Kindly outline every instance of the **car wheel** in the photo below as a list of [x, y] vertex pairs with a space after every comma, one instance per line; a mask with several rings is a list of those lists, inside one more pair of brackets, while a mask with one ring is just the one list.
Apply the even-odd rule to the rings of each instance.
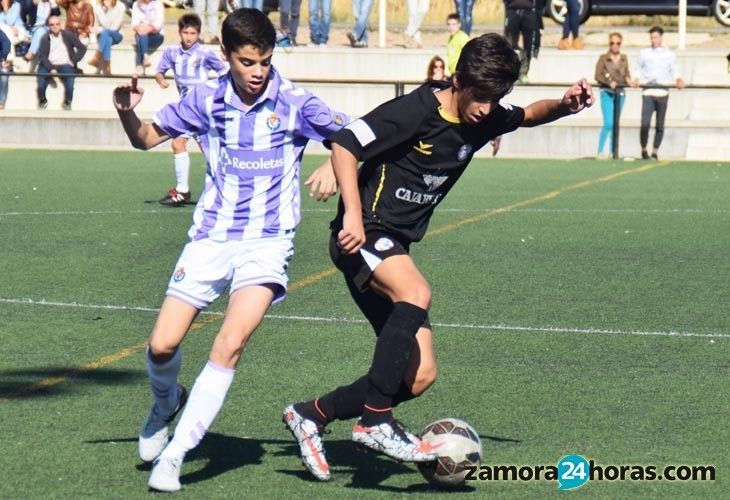
[[[550, 18], [552, 18], [557, 24], [563, 24], [567, 10], [567, 5], [565, 0], [548, 0], [547, 5], [547, 12]], [[578, 0], [580, 9], [579, 14], [579, 22], [582, 24], [587, 20], [590, 14], [589, 9], [589, 0]], [[720, 1], [730, 1], [730, 0], [717, 0]]]
[[722, 25], [730, 27], [730, 0], [715, 0], [713, 4], [713, 15]]

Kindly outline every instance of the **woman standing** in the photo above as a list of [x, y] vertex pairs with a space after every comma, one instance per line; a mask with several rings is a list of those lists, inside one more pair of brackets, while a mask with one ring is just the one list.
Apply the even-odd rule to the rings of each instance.
[[[601, 108], [603, 116], [603, 126], [600, 132], [598, 146], [598, 158], [607, 158], [613, 149], [614, 103], [617, 96], [619, 97], [619, 113], [625, 101], [624, 86], [629, 84], [631, 80], [627, 56], [621, 52], [622, 37], [620, 33], [614, 32], [609, 35], [609, 50], [600, 56], [596, 65], [595, 79], [601, 86]], [[606, 141], [611, 136], [609, 152], [605, 150]]]

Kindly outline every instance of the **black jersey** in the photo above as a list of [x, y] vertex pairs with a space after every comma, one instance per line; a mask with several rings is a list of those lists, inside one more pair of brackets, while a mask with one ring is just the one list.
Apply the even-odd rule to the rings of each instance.
[[[405, 243], [420, 241], [426, 232], [430, 218], [434, 210], [463, 173], [475, 152], [496, 137], [514, 130], [520, 126], [524, 118], [524, 109], [499, 104], [478, 124], [461, 123], [458, 119], [444, 113], [432, 87], [426, 84], [406, 95], [396, 98], [381, 105], [363, 117], [354, 121], [331, 136], [329, 140], [345, 148], [363, 163], [359, 170], [358, 179], [365, 228], [383, 228], [397, 236]], [[331, 223], [332, 230], [341, 230], [344, 208], [340, 198], [337, 217]]]

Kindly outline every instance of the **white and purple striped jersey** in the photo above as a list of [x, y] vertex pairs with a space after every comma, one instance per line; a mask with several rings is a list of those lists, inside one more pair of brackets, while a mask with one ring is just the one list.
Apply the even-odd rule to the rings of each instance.
[[211, 50], [197, 43], [185, 51], [180, 44], [166, 48], [159, 63], [156, 72], [164, 75], [168, 70], [172, 69], [176, 84], [181, 98], [185, 96], [193, 87], [205, 82], [209, 79], [208, 75], [211, 70], [216, 72], [219, 76], [226, 72], [229, 67]]
[[294, 231], [300, 219], [300, 194], [299, 190], [300, 162], [308, 140], [321, 141], [350, 121], [346, 115], [333, 111], [314, 95], [284, 79], [271, 67], [267, 89], [247, 112], [237, 94], [230, 74], [195, 87], [179, 102], [166, 105], [152, 119], [171, 138], [195, 132], [207, 161], [205, 187], [194, 212], [193, 223], [188, 234], [192, 240], [209, 239], [217, 241], [239, 240], [275, 236]]

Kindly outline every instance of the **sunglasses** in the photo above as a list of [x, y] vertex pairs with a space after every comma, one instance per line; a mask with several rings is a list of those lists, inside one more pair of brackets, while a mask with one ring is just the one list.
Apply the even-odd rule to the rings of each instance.
[[612, 42], [614, 41], [610, 42], [610, 45], [612, 46], [616, 45], [614, 46], [621, 46], [622, 42]]

